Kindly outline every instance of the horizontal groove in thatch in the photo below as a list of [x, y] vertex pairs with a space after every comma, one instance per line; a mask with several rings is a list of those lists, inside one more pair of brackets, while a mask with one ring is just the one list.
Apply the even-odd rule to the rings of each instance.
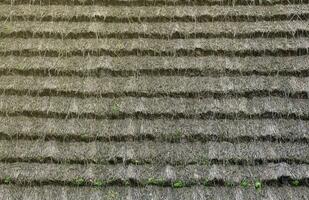
[[109, 186], [144, 186], [148, 185], [165, 186], [173, 186], [175, 182], [182, 182], [184, 187], [194, 186], [207, 184], [207, 186], [221, 186], [232, 187], [239, 186], [243, 180], [247, 180], [247, 187], [254, 186], [255, 181], [261, 181], [265, 185], [269, 186], [285, 184], [291, 184], [295, 180], [299, 180], [298, 186], [308, 185], [308, 165], [291, 165], [284, 163], [273, 164], [273, 163], [255, 166], [216, 165], [194, 165], [175, 167], [170, 166], [144, 165], [130, 165], [126, 166], [122, 165], [95, 165], [91, 164], [87, 165], [46, 164], [30, 163], [0, 163], [1, 170], [0, 177], [0, 183], [5, 183], [5, 178], [10, 176], [10, 183], [21, 185], [34, 185], [38, 186], [49, 185], [88, 186], [95, 186], [96, 182], [101, 181], [98, 187]]
[[[56, 50], [45, 50], [41, 51], [35, 50], [18, 50], [4, 51], [0, 51], [0, 56], [16, 56], [35, 57], [39, 56], [50, 57], [59, 57], [88, 56], [95, 56], [99, 57], [104, 56], [116, 57], [139, 56], [144, 56], [167, 57], [192, 57], [217, 56], [241, 57], [254, 56], [274, 56], [278, 57], [299, 56], [308, 55], [309, 48], [299, 48], [291, 50], [278, 49], [270, 50], [264, 50], [258, 51], [252, 50], [236, 51], [210, 50], [201, 49], [197, 48], [192, 50], [182, 49], [170, 51], [162, 51], [160, 52], [152, 50], [146, 50], [134, 49], [130, 51], [124, 50], [112, 51], [103, 49], [87, 50], [60, 51]], [[62, 44], [64, 46], [66, 45]]]
[[105, 136], [101, 136], [70, 134], [63, 135], [57, 134], [50, 134], [44, 133], [40, 134], [35, 132], [31, 134], [24, 135], [17, 132], [8, 134], [0, 132], [0, 140], [30, 140], [51, 141], [55, 141], [66, 142], [70, 141], [75, 142], [92, 142], [96, 141], [105, 142], [118, 142], [135, 141], [139, 142], [143, 141], [166, 142], [176, 143], [185, 142], [205, 142], [218, 141], [234, 143], [253, 142], [293, 143], [300, 143], [309, 144], [309, 138], [305, 136], [297, 138], [294, 138], [290, 136], [285, 137], [280, 135], [276, 136], [254, 136], [256, 135], [248, 136], [241, 136], [235, 137], [212, 135], [195, 134], [191, 136], [190, 135], [182, 136], [177, 135], [177, 133], [152, 135], [148, 134], [134, 136], [130, 135]]
[[21, 38], [25, 39], [30, 38], [43, 38], [66, 39], [94, 38], [109, 38], [132, 39], [142, 38], [157, 39], [164, 39], [162, 40], [171, 39], [184, 39], [189, 38], [187, 39], [198, 38], [239, 38], [237, 39], [244, 38], [275, 38], [279, 37], [283, 38], [287, 38], [308, 37], [309, 35], [309, 30], [300, 30], [298, 29], [292, 32], [286, 31], [270, 32], [266, 32], [258, 31], [251, 33], [222, 33], [218, 34], [198, 32], [194, 33], [188, 33], [190, 34], [180, 32], [176, 32], [168, 35], [157, 33], [146, 34], [134, 32], [135, 33], [129, 32], [119, 33], [105, 34], [93, 32], [86, 32], [72, 33], [74, 32], [67, 33], [45, 32], [39, 32], [23, 31], [6, 33], [0, 32], [0, 38]]
[[10, 112], [6, 111], [4, 112], [0, 112], [0, 116], [13, 116], [11, 117], [21, 116], [39, 118], [45, 118], [68, 119], [74, 119], [78, 118], [85, 119], [100, 119], [98, 120], [105, 119], [151, 119], [149, 120], [156, 119], [201, 119], [206, 120], [210, 119], [219, 120], [227, 120], [236, 119], [240, 120], [249, 119], [276, 119], [297, 120], [301, 120], [308, 121], [309, 119], [309, 114], [302, 115], [298, 115], [294, 113], [285, 113], [269, 112], [265, 112], [257, 114], [246, 114], [242, 112], [234, 113], [229, 113], [211, 112], [196, 114], [190, 114], [176, 113], [172, 114], [166, 113], [156, 113], [154, 114], [137, 112], [128, 114], [129, 113], [107, 114], [103, 115], [91, 113], [72, 113], [74, 112], [66, 113], [53, 112], [39, 111], [18, 111]]
[[303, 20], [308, 19], [309, 13], [309, 4], [305, 4], [301, 5], [290, 5], [258, 6], [216, 6], [210, 7], [206, 6], [196, 7], [177, 6], [153, 7], [125, 7], [127, 6], [113, 8], [109, 7], [91, 6], [74, 6], [70, 7], [64, 6], [40, 6], [30, 5], [26, 7], [22, 5], [18, 6], [0, 5], [0, 20], [4, 21], [11, 20], [28, 20], [51, 21], [93, 21], [116, 22], [165, 22], [176, 21], [181, 22], [226, 21], [253, 21], [262, 20], [266, 21], [283, 20]]
[[222, 57], [218, 56], [196, 57], [152, 57], [148, 56], [142, 57], [133, 56], [125, 57], [110, 57], [106, 56], [98, 57], [20, 57], [8, 56], [6, 57], [1, 57], [0, 71], [0, 75], [3, 76], [14, 74], [25, 76], [68, 76], [91, 77], [100, 77], [111, 76], [116, 77], [139, 76], [209, 76], [213, 77], [230, 76], [249, 76], [253, 75], [270, 76], [284, 76], [309, 77], [309, 56], [283, 57], [272, 57], [268, 56], [258, 57]]
[[[236, 69], [231, 69], [222, 67], [222, 69], [215, 69], [189, 68], [190, 66], [186, 68], [180, 69], [175, 66], [175, 68], [167, 68], [156, 66], [159, 68], [150, 69], [146, 67], [144, 70], [142, 66], [140, 68], [132, 69], [126, 69], [127, 66], [123, 66], [123, 69], [116, 69], [104, 68], [104, 66], [97, 66], [97, 68], [89, 69], [78, 69], [62, 68], [55, 66], [50, 68], [46, 68], [46, 65], [40, 68], [36, 68], [31, 66], [22, 66], [23, 62], [21, 64], [13, 66], [0, 66], [0, 77], [14, 75], [28, 77], [26, 76], [41, 77], [79, 77], [83, 78], [88, 77], [98, 78], [109, 77], [133, 77], [137, 76], [139, 77], [143, 76], [150, 77], [158, 77], [162, 76], [169, 77], [222, 77], [226, 76], [230, 77], [245, 76], [270, 76], [275, 77], [279, 76], [284, 77], [309, 77], [309, 69], [282, 69], [261, 69], [254, 69], [254, 65], [252, 68], [248, 68], [243, 71]], [[40, 57], [27, 57], [30, 58], [34, 58], [39, 61]], [[8, 57], [2, 57], [1, 62], [5, 64], [3, 60]], [[43, 59], [52, 58], [56, 58], [54, 57], [46, 57]], [[21, 57], [14, 57], [16, 60]], [[304, 68], [307, 66], [303, 66]]]
[[278, 180], [283, 183], [280, 187], [273, 185], [262, 187], [262, 190], [257, 190], [253, 187], [244, 188], [240, 186], [231, 187], [227, 186], [210, 187], [200, 186], [185, 187], [176, 189], [172, 189], [168, 187], [149, 186], [141, 187], [136, 187], [132, 186], [128, 187], [119, 186], [103, 187], [89, 187], [55, 186], [51, 185], [47, 186], [34, 186], [0, 185], [0, 193], [4, 194], [4, 197], [14, 200], [19, 200], [29, 196], [32, 200], [53, 199], [60, 199], [64, 197], [72, 199], [89, 200], [95, 196], [97, 200], [103, 200], [122, 197], [125, 197], [129, 199], [140, 200], [148, 200], [159, 199], [163, 197], [168, 197], [171, 199], [191, 200], [197, 197], [207, 197], [213, 200], [220, 200], [225, 199], [236, 200], [240, 197], [244, 199], [263, 199], [267, 200], [276, 199], [286, 199], [287, 195], [293, 200], [303, 197], [309, 196], [309, 191], [307, 186], [292, 187], [285, 183], [284, 179]]
[[[126, 69], [127, 65], [122, 69], [114, 69], [104, 68], [104, 66], [99, 66], [93, 69], [78, 69], [62, 68], [55, 66], [48, 69], [45, 65], [40, 68], [22, 66], [22, 62], [20, 65], [12, 66], [0, 66], [0, 77], [14, 75], [28, 77], [26, 76], [41, 77], [78, 77], [82, 78], [91, 77], [95, 78], [112, 77], [132, 77], [136, 76], [157, 77], [163, 76], [168, 77], [222, 77], [226, 76], [230, 77], [245, 76], [270, 76], [275, 77], [279, 76], [284, 77], [309, 77], [309, 69], [282, 69], [261, 69], [254, 69], [254, 65], [252, 68], [248, 68], [243, 71], [236, 69], [231, 69], [222, 67], [222, 69], [214, 69], [190, 68], [189, 67], [181, 69], [177, 68], [177, 66], [169, 68], [160, 67], [152, 69], [142, 67], [134, 69]], [[8, 57], [2, 57], [0, 62], [4, 63], [3, 60]], [[34, 58], [39, 60], [39, 57], [27, 57], [30, 58]], [[55, 58], [53, 57], [44, 57], [47, 58]], [[17, 59], [19, 57], [14, 57]]]
[[253, 89], [249, 91], [222, 91], [224, 92], [202, 91], [197, 92], [191, 91], [187, 91], [173, 92], [169, 91], [149, 92], [126, 91], [114, 92], [102, 92], [104, 93], [96, 92], [89, 92], [75, 91], [52, 89], [27, 90], [21, 89], [0, 89], [0, 95], [21, 96], [44, 97], [65, 97], [72, 98], [85, 99], [90, 97], [103, 98], [119, 98], [123, 97], [150, 98], [163, 98], [167, 97], [174, 98], [190, 98], [188, 99], [197, 98], [213, 98], [217, 99], [240, 98], [246, 98], [250, 99], [255, 98], [263, 98], [268, 97], [270, 98], [275, 97], [297, 99], [309, 99], [308, 91], [303, 91], [297, 92], [295, 91], [291, 92], [283, 90], [267, 90]]
[[2, 152], [0, 156], [1, 162], [7, 162], [11, 163], [20, 162], [51, 163], [58, 163], [85, 164], [89, 163], [106, 164], [114, 164], [118, 163], [133, 164], [159, 164], [181, 165], [210, 163], [217, 164], [256, 165], [272, 162], [277, 163], [282, 162], [302, 164], [303, 163], [308, 163], [309, 147], [307, 144], [293, 143], [252, 142], [238, 143], [235, 144], [227, 142], [212, 142], [202, 143], [200, 142], [190, 143], [150, 142], [152, 141], [134, 142], [113, 142], [109, 143], [103, 142], [92, 142], [88, 143], [82, 142], [68, 142], [46, 141], [14, 140], [0, 140]]
[[162, 77], [131, 77], [127, 78], [109, 77], [94, 78], [74, 77], [50, 77], [18, 76], [1, 76], [0, 83], [0, 94], [24, 96], [22, 95], [37, 96], [62, 96], [78, 98], [98, 97], [105, 97], [114, 98], [126, 96], [135, 97], [146, 97], [150, 98], [155, 97], [193, 98], [199, 98], [212, 97], [220, 99], [225, 98], [229, 98], [244, 97], [248, 98], [259, 97], [268, 97], [275, 96], [279, 97], [300, 98], [308, 99], [309, 78], [282, 77], [256, 76], [221, 77], [217, 78], [209, 77]]
[[[26, 180], [12, 179], [9, 184], [7, 183], [5, 179], [0, 180], [0, 186], [3, 185], [9, 185], [17, 187], [24, 187], [30, 185], [33, 187], [37, 187], [50, 186], [55, 187], [59, 186], [74, 187], [78, 187], [82, 188], [87, 187], [94, 187], [99, 189], [107, 187], [127, 187], [141, 188], [149, 186], [153, 186], [167, 188], [177, 188], [173, 185], [180, 181], [183, 185], [181, 188], [186, 187], [188, 188], [193, 187], [203, 186], [204, 181], [196, 182], [190, 181], [186, 181], [182, 179], [177, 179], [179, 180], [173, 182], [159, 179], [160, 183], [147, 183], [147, 181], [140, 181], [132, 179], [124, 180], [117, 179], [115, 180], [95, 180], [99, 182], [96, 182], [87, 180], [85, 181], [81, 178], [79, 180], [83, 181], [80, 185], [76, 183], [78, 180], [66, 181], [50, 180], [36, 181], [38, 180]], [[283, 176], [276, 179], [268, 180], [252, 180], [248, 181], [248, 187], [254, 188], [255, 181], [259, 181], [263, 187], [280, 187], [287, 186], [295, 188], [299, 187], [303, 187], [308, 188], [309, 184], [309, 178], [299, 179], [293, 179], [289, 177]], [[242, 184], [233, 182], [225, 181], [221, 179], [215, 180], [207, 181], [207, 187], [223, 187], [234, 188]], [[102, 181], [102, 186], [97, 186], [97, 184], [101, 184]], [[258, 187], [255, 191], [259, 191]], [[297, 186], [294, 185], [297, 181]], [[155, 182], [159, 180], [154, 179]], [[148, 180], [152, 180], [151, 178]]]
[[[162, 180], [160, 183], [147, 183], [147, 181], [141, 182], [137, 180], [132, 179], [126, 180], [95, 180], [99, 182], [95, 183], [94, 181], [85, 181], [81, 179], [79, 180], [83, 181], [80, 185], [76, 183], [78, 180], [67, 181], [49, 180], [38, 181], [34, 180], [27, 180], [11, 179], [9, 184], [3, 178], [0, 182], [0, 186], [9, 185], [16, 187], [25, 187], [29, 185], [32, 187], [45, 187], [43, 186], [59, 187], [60, 186], [65, 187], [82, 188], [87, 187], [87, 188], [91, 187], [99, 189], [105, 188], [122, 187], [128, 188], [129, 187], [140, 188], [152, 186], [161, 188], [176, 188], [175, 183], [180, 182], [184, 185], [180, 188], [202, 187], [204, 183], [203, 181], [199, 182], [185, 181], [182, 178], [174, 182]], [[289, 187], [293, 187], [293, 189], [300, 187], [304, 187], [308, 189], [309, 183], [309, 178], [299, 179], [293, 179], [289, 177], [278, 177], [277, 179], [267, 180], [262, 181], [258, 180], [262, 185], [264, 187], [279, 187], [279, 188], [284, 186]], [[217, 188], [227, 187], [228, 188], [235, 188], [241, 185], [241, 183], [229, 182], [224, 181], [220, 179], [221, 180], [208, 181], [206, 188], [212, 187]], [[251, 179], [246, 187], [250, 187], [254, 188], [255, 182]], [[256, 191], [260, 191], [261, 189], [256, 188]], [[97, 184], [101, 184], [103, 182], [101, 186], [97, 186]], [[295, 182], [297, 182], [297, 186], [294, 186]], [[155, 178], [154, 181], [158, 181]], [[85, 195], [83, 193], [83, 198]]]
[[113, 38], [128, 39], [141, 38], [164, 39], [178, 39], [201, 38], [254, 38], [263, 37], [267, 38], [280, 37], [288, 38], [305, 37], [309, 35], [309, 25], [307, 21], [295, 21], [292, 23], [289, 21], [274, 21], [270, 22], [266, 21], [258, 22], [218, 22], [199, 24], [201, 23], [127, 23], [123, 24], [115, 23], [110, 23], [88, 22], [84, 23], [66, 22], [39, 22], [25, 21], [23, 22], [4, 22], [0, 23], [3, 28], [0, 33], [0, 37], [5, 38], [53, 38], [68, 39], [91, 38]]
[[0, 4], [20, 5], [23, 4], [30, 5], [28, 4], [35, 5], [90, 5], [113, 6], [175, 6], [179, 5], [192, 6], [202, 6], [207, 5], [211, 6], [216, 5], [229, 5], [233, 6], [238, 5], [280, 5], [301, 4], [307, 4], [309, 0], [275, 0], [271, 1], [263, 0], [238, 0], [234, 1], [230, 0], [85, 0], [81, 1], [75, 0], [33, 0], [29, 2], [29, 0], [14, 0], [13, 2], [10, 0], [0, 0]]
[[281, 14], [276, 15], [272, 16], [262, 16], [264, 15], [256, 16], [249, 16], [245, 15], [233, 16], [213, 16], [207, 15], [191, 17], [192, 16], [176, 17], [133, 17], [127, 18], [129, 17], [122, 18], [116, 17], [86, 16], [81, 15], [77, 16], [65, 17], [41, 16], [27, 15], [22, 15], [4, 16], [0, 15], [0, 21], [35, 21], [58, 22], [64, 21], [73, 22], [94, 22], [98, 21], [108, 23], [138, 23], [145, 22], [154, 23], [177, 22], [196, 22], [200, 23], [207, 22], [215, 22], [213, 21], [222, 22], [240, 22], [245, 21], [249, 22], [262, 21], [284, 21], [288, 20], [292, 21], [305, 20], [309, 20], [309, 13], [302, 13], [298, 14], [294, 13], [289, 15]]
[[81, 159], [77, 158], [71, 159], [63, 159], [55, 158], [51, 156], [46, 157], [38, 157], [40, 158], [32, 157], [22, 157], [24, 158], [16, 157], [7, 157], [3, 159], [0, 158], [0, 163], [18, 163], [41, 164], [59, 164], [74, 165], [72, 164], [83, 165], [95, 164], [106, 165], [116, 165], [120, 164], [125, 165], [133, 165], [137, 166], [142, 165], [140, 166], [147, 165], [154, 165], [158, 164], [160, 165], [164, 164], [172, 166], [202, 165], [208, 164], [204, 166], [211, 165], [222, 165], [227, 166], [225, 165], [248, 166], [256, 166], [268, 164], [273, 164], [286, 163], [292, 165], [308, 165], [309, 163], [305, 158], [288, 158], [264, 159], [266, 158], [261, 159], [257, 158], [258, 159], [243, 159], [239, 158], [233, 159], [235, 158], [229, 159], [205, 159], [201, 161], [196, 161], [194, 160], [189, 162], [181, 160], [162, 160], [154, 159], [157, 161], [155, 162], [149, 159], [130, 159], [119, 157], [116, 158], [112, 157], [106, 160], [95, 161], [92, 159], [87, 158]]
[[23, 117], [0, 117], [0, 139], [43, 140], [47, 141], [51, 140], [66, 141], [93, 142], [91, 141], [113, 142], [136, 141], [149, 141], [166, 142], [164, 141], [179, 143], [184, 141], [191, 142], [227, 141], [233, 143], [270, 141], [276, 143], [292, 142], [299, 143], [308, 143], [309, 137], [306, 131], [309, 127], [309, 122], [300, 120], [271, 120], [267, 119], [261, 120], [194, 120], [190, 119], [176, 120], [161, 119], [149, 120], [136, 120], [132, 119], [116, 120], [75, 119], [62, 119]]

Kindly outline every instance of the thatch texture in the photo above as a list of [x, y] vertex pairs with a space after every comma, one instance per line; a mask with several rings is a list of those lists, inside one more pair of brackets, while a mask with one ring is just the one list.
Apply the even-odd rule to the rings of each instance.
[[211, 19], [228, 21], [231, 20], [241, 20], [245, 18], [270, 20], [278, 18], [283, 19], [287, 19], [294, 16], [294, 15], [307, 18], [309, 13], [309, 4], [304, 4], [302, 5], [285, 5], [263, 6], [211, 6], [213, 7], [203, 6], [194, 7], [188, 6], [164, 6], [156, 7], [152, 6], [142, 7], [128, 7], [124, 6], [120, 7], [82, 6], [64, 6], [54, 5], [42, 7], [35, 5], [18, 5], [14, 6], [4, 5], [0, 5], [0, 18], [20, 18], [52, 21], [53, 20], [68, 20], [81, 21], [95, 19], [112, 21], [112, 19], [118, 20], [129, 21], [131, 17], [134, 21], [140, 20], [139, 19], [147, 21], [162, 21], [160, 20], [176, 21], [179, 17], [181, 21], [185, 21], [197, 19], [211, 21]]
[[307, 199], [309, 193], [307, 187], [299, 187], [295, 188], [287, 187], [267, 187], [261, 191], [257, 191], [254, 189], [244, 189], [239, 187], [235, 188], [223, 187], [211, 187], [207, 188], [203, 187], [187, 187], [175, 190], [167, 187], [160, 187], [150, 186], [141, 188], [131, 187], [116, 187], [118, 186], [104, 188], [82, 187], [68, 187], [50, 186], [28, 187], [0, 186], [0, 193], [4, 193], [3, 198], [9, 200], [16, 200], [14, 199], [25, 200], [28, 198], [35, 200], [49, 199], [58, 200], [66, 199], [71, 200], [120, 200], [124, 199], [131, 200], [151, 200], [155, 199], [162, 200], [170, 199], [185, 200], [205, 200], [209, 199], [218, 200], [224, 199], [237, 200], [244, 200], [248, 199], [261, 200], [273, 200], [271, 199], [282, 200]]
[[309, 0], [46, 0], [0, 0], [0, 200], [182, 200], [226, 200], [309, 200]]
[[0, 22], [0, 26], [4, 27], [3, 35], [7, 37], [14, 34], [18, 37], [27, 37], [30, 33], [34, 36], [40, 37], [41, 35], [65, 38], [100, 37], [111, 37], [116, 36], [124, 38], [133, 37], [138, 35], [138, 37], [155, 38], [195, 37], [228, 37], [232, 38], [239, 37], [256, 37], [280, 35], [286, 35], [292, 37], [296, 34], [303, 34], [307, 35], [309, 31], [309, 23], [306, 21], [296, 21], [292, 23], [289, 21], [278, 21], [274, 22], [270, 21], [244, 22], [216, 22], [202, 23], [178, 22], [162, 23], [158, 22], [152, 23], [127, 23], [123, 24], [119, 23], [85, 22], [40, 22], [36, 21], [16, 22], [4, 21], [6, 22]]
[[159, 77], [102, 77], [98, 78], [70, 77], [55, 77], [19, 76], [15, 75], [13, 76], [5, 76], [0, 81], [0, 90], [4, 92], [8, 92], [12, 90], [27, 93], [29, 92], [37, 94], [49, 91], [52, 97], [58, 93], [64, 93], [68, 94], [73, 93], [78, 94], [81, 96], [85, 95], [98, 96], [112, 96], [116, 97], [122, 94], [130, 94], [136, 96], [158, 96], [165, 95], [174, 96], [178, 95], [189, 96], [203, 96], [222, 95], [227, 97], [230, 94], [249, 95], [261, 93], [277, 93], [278, 96], [295, 96], [298, 94], [308, 95], [309, 91], [309, 78], [290, 77], [286, 76], [282, 77], [258, 76], [242, 76], [206, 77], [178, 77], [180, 76], [170, 77], [165, 76]]
[[19, 140], [21, 141], [0, 141], [2, 153], [0, 159], [2, 161], [22, 161], [47, 162], [50, 160], [59, 163], [98, 163], [103, 164], [112, 163], [143, 164], [147, 163], [156, 164], [166, 164], [177, 165], [210, 163], [214, 162], [223, 163], [235, 163], [239, 164], [244, 163], [275, 162], [284, 161], [302, 163], [308, 163], [309, 152], [309, 148], [307, 144], [298, 144], [288, 142], [284, 143], [258, 142], [241, 142], [236, 143], [224, 142], [190, 143], [146, 142], [117, 142], [113, 143], [93, 142], [86, 143], [84, 142], [68, 142], [64, 143], [55, 141], [50, 141], [44, 142]]
[[224, 119], [218, 120], [184, 119], [89, 119], [66, 119], [44, 118], [20, 117], [0, 117], [0, 130], [2, 138], [37, 138], [46, 139], [53, 138], [62, 141], [91, 141], [95, 140], [106, 141], [125, 141], [130, 139], [134, 140], [165, 141], [178, 141], [185, 140], [206, 142], [214, 139], [226, 141], [264, 141], [271, 140], [284, 142], [285, 141], [292, 141], [307, 142], [309, 139], [307, 132], [309, 125], [308, 121], [301, 120], [265, 119], [258, 119], [252, 120], [248, 119], [236, 120], [228, 120]]
[[[88, 164], [87, 166], [74, 164], [67, 165], [49, 164], [17, 163], [19, 164], [0, 164], [0, 176], [2, 180], [9, 175], [12, 179], [12, 182], [21, 183], [26, 182], [35, 184], [40, 183], [43, 185], [49, 182], [55, 182], [59, 184], [74, 184], [76, 177], [83, 178], [85, 182], [84, 185], [90, 185], [99, 180], [105, 185], [109, 186], [114, 185], [124, 185], [128, 182], [133, 182], [138, 185], [171, 185], [175, 180], [180, 180], [188, 186], [202, 184], [206, 180], [211, 184], [216, 185], [215, 181], [222, 181], [237, 184], [249, 177], [253, 180], [260, 180], [266, 182], [272, 181], [282, 177], [294, 179], [304, 179], [308, 178], [309, 165], [289, 165], [284, 163], [276, 164], [270, 164], [258, 166], [239, 166], [229, 165], [225, 166], [219, 165], [214, 165], [210, 166], [204, 165], [189, 165], [185, 167], [174, 167], [170, 166], [162, 167], [154, 165], [138, 165], [134, 166], [112, 165], [98, 165]], [[151, 180], [154, 177], [161, 182], [157, 183]]]
[[161, 39], [90, 39], [69, 39], [65, 40], [59, 39], [27, 39], [28, 43], [23, 43], [24, 39], [14, 39], [8, 38], [4, 39], [0, 39], [0, 55], [9, 55], [13, 54], [28, 55], [45, 55], [56, 56], [87, 55], [97, 55], [95, 56], [106, 55], [121, 56], [137, 54], [146, 55], [148, 54], [158, 56], [175, 56], [179, 53], [181, 55], [195, 55], [200, 54], [204, 55], [211, 54], [219, 55], [224, 54], [230, 55], [232, 54], [241, 56], [256, 54], [260, 55], [289, 54], [305, 54], [309, 49], [309, 42], [307, 37], [301, 37], [296, 39], [294, 38], [289, 39], [283, 38], [266, 38], [244, 39], [228, 39], [224, 38], [220, 39], [178, 39], [165, 41]]
[[256, 57], [252, 56], [240, 57], [215, 56], [199, 57], [165, 57], [137, 56], [115, 57], [104, 56], [98, 57], [87, 56], [83, 57], [76, 56], [70, 57], [23, 57], [9, 56], [1, 58], [0, 68], [2, 72], [23, 73], [40, 73], [46, 76], [52, 74], [78, 75], [83, 77], [90, 76], [103, 76], [107, 73], [118, 76], [133, 75], [161, 75], [171, 74], [187, 76], [193, 75], [200, 76], [211, 74], [213, 76], [219, 76], [232, 74], [239, 75], [252, 75], [256, 74], [261, 75], [280, 75], [292, 77], [297, 76], [306, 76], [308, 72], [309, 55], [302, 56], [276, 57], [270, 56]]

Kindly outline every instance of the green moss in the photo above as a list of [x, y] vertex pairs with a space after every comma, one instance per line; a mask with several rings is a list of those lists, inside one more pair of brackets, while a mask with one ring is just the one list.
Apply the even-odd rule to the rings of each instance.
[[176, 181], [172, 184], [173, 189], [174, 188], [181, 188], [185, 186], [184, 182], [183, 182], [179, 180], [178, 180]]
[[254, 183], [255, 189], [260, 190], [262, 187], [262, 182], [260, 181], [255, 181], [255, 185]]
[[4, 178], [4, 183], [6, 184], [10, 184], [12, 182], [12, 178], [7, 176], [7, 177]]
[[244, 179], [245, 180], [242, 180], [240, 184], [242, 188], [248, 188], [249, 186], [249, 182], [248, 181]]
[[78, 186], [82, 186], [86, 184], [86, 182], [84, 178], [80, 177], [78, 178], [76, 178], [73, 182], [74, 185]]
[[299, 180], [293, 180], [292, 182], [292, 186], [294, 186], [295, 187], [300, 185], [300, 184]]
[[164, 184], [165, 183], [163, 178], [150, 178], [147, 180], [147, 184], [149, 185], [152, 185], [163, 186]]

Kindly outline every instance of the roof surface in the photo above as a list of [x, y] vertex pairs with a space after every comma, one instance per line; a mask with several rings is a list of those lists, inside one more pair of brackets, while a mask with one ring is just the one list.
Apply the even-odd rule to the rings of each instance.
[[224, 199], [246, 200], [250, 199], [281, 200], [309, 200], [309, 4], [308, 0], [96, 0], [0, 0], [0, 200], [123, 200], [197, 200], [204, 199], [217, 200]]

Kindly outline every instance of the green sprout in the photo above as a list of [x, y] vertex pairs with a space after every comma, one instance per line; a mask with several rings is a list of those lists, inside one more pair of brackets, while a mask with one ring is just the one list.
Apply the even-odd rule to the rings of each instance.
[[208, 187], [209, 186], [209, 182], [206, 178], [203, 183], [204, 186]]
[[132, 158], [131, 163], [135, 165], [139, 165], [141, 162], [138, 160], [133, 159]]
[[4, 183], [6, 184], [10, 184], [12, 182], [12, 178], [7, 176], [7, 177], [4, 178]]
[[255, 185], [255, 189], [260, 190], [262, 187], [262, 182], [260, 181], [256, 181], [254, 185]]
[[292, 186], [296, 186], [294, 187], [299, 186], [300, 183], [299, 180], [295, 180], [293, 181], [292, 182]]
[[129, 186], [130, 185], [130, 181], [129, 180], [125, 180], [124, 183], [125, 186]]
[[232, 187], [236, 185], [232, 182], [228, 181], [226, 182], [225, 183], [226, 188], [227, 187]]
[[210, 165], [210, 161], [208, 157], [207, 159], [206, 155], [205, 157], [201, 157], [198, 161], [198, 163], [200, 163], [202, 165], [209, 166]]
[[248, 188], [249, 186], [249, 182], [246, 180], [242, 180], [240, 184], [242, 188]]
[[176, 141], [180, 141], [182, 134], [182, 133], [178, 128], [173, 135], [173, 139], [171, 140]]
[[147, 180], [147, 184], [150, 185], [158, 185], [163, 186], [164, 184], [164, 179], [162, 178], [150, 178]]
[[94, 186], [98, 187], [102, 187], [104, 184], [105, 183], [101, 180], [95, 180], [93, 183]]
[[80, 186], [85, 185], [86, 182], [84, 178], [80, 177], [74, 180], [74, 185]]
[[166, 140], [170, 141], [171, 142], [178, 142], [180, 141], [182, 136], [182, 132], [178, 129], [174, 132], [172, 132], [164, 136]]
[[13, 26], [6, 24], [8, 25], [3, 25], [3, 27], [2, 27], [4, 32], [7, 33], [11, 33], [13, 30]]
[[176, 181], [172, 184], [173, 189], [174, 188], [181, 188], [185, 186], [185, 185], [182, 181], [178, 180]]
[[115, 103], [114, 105], [113, 103], [111, 110], [113, 114], [116, 114], [120, 112], [120, 110], [119, 106]]

